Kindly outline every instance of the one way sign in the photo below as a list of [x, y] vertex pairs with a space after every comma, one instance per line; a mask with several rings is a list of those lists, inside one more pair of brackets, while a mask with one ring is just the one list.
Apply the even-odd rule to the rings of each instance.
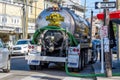
[[95, 2], [95, 9], [100, 9], [111, 8], [115, 8], [116, 6], [116, 2]]

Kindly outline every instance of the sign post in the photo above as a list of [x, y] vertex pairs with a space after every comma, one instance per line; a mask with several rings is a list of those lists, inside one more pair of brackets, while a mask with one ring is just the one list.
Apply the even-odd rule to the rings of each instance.
[[[104, 53], [103, 50], [102, 51], [104, 54], [102, 54], [101, 59], [102, 60], [101, 63], [102, 61], [101, 66], [101, 72], [103, 72], [103, 65], [104, 67], [103, 60], [104, 62], [103, 55], [105, 54], [105, 67], [106, 71], [105, 69], [106, 73], [106, 77], [111, 77], [112, 75], [112, 69], [111, 64], [110, 60], [111, 62], [110, 57], [111, 59], [110, 52], [110, 47], [109, 42], [108, 33], [106, 33], [108, 29], [108, 27], [106, 29], [105, 26], [108, 26], [109, 18], [108, 13], [109, 12], [107, 12], [109, 8], [115, 8], [116, 6], [116, 2], [107, 2], [110, 0], [102, 0], [105, 2], [96, 2], [95, 5], [95, 9], [104, 9], [104, 27], [100, 30], [104, 30], [103, 31], [101, 34], [102, 44], [101, 42], [102, 47], [101, 45], [102, 48], [104, 47]], [[104, 40], [103, 38], [104, 36]]]
[[104, 44], [103, 46], [104, 42], [104, 38], [107, 37], [108, 32], [107, 27], [108, 26], [103, 26], [100, 28], [100, 32], [101, 42], [101, 73], [102, 73], [106, 72], [104, 70]]

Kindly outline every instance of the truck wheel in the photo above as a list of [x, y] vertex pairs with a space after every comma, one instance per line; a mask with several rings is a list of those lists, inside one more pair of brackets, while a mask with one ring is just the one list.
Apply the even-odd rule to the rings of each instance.
[[36, 65], [36, 70], [42, 70], [43, 68], [44, 67], [40, 64], [41, 65]]
[[82, 70], [85, 66], [85, 61], [84, 50], [80, 51], [82, 52], [81, 55], [81, 68]]
[[49, 63], [44, 63], [43, 68], [48, 68], [49, 67]]
[[30, 70], [36, 70], [36, 65], [29, 65]]
[[10, 58], [7, 62], [7, 64], [3, 70], [3, 72], [7, 73], [10, 72]]
[[79, 57], [79, 61], [78, 68], [79, 72], [82, 68], [82, 66], [81, 57]]
[[74, 68], [75, 73], [76, 72], [81, 72], [79, 71], [83, 68], [82, 67], [81, 57], [79, 56], [78, 68]]

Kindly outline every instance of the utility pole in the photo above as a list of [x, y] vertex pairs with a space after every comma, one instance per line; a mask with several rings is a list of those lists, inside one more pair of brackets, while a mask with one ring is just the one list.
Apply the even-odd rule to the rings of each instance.
[[[110, 53], [110, 46], [109, 46], [109, 52], [104, 52], [105, 55], [105, 70], [106, 70], [106, 77], [112, 77], [112, 66], [111, 66], [111, 53]], [[108, 9], [104, 9], [104, 26], [108, 26], [108, 23], [109, 23], [109, 17], [108, 16], [109, 15]], [[103, 0], [104, 2], [108, 2], [109, 0]], [[105, 49], [105, 46], [104, 46]], [[109, 41], [110, 42], [110, 41]], [[110, 44], [110, 43], [109, 43]]]
[[36, 1], [35, 3], [35, 24], [36, 22], [36, 14], [37, 12], [36, 13], [37, 9], [36, 11], [37, 3]]
[[22, 22], [23, 30], [22, 28], [23, 34], [23, 39], [27, 39], [28, 37], [28, 6], [29, 0], [23, 0], [23, 13]]
[[85, 0], [84, 5], [84, 20], [86, 16], [86, 14], [85, 16], [86, 8], [86, 0]]
[[[37, 4], [38, 0], [34, 0], [35, 4], [35, 25], [36, 25], [36, 21], [37, 9]], [[35, 28], [35, 30], [37, 30], [36, 26]]]
[[25, 0], [23, 0], [23, 4], [22, 11], [23, 9], [22, 21], [22, 33], [23, 33], [22, 37], [24, 40], [25, 36], [25, 26], [26, 28], [25, 19], [25, 13], [26, 15], [25, 10], [26, 10], [25, 7]]
[[[120, 39], [120, 25], [117, 24], [117, 59], [119, 62], [120, 58], [120, 41], [119, 43]], [[120, 8], [120, 0], [116, 0], [117, 7], [116, 7], [118, 11]]]
[[25, 35], [25, 39], [29, 38], [28, 37], [28, 8], [29, 0], [26, 0], [26, 28]]

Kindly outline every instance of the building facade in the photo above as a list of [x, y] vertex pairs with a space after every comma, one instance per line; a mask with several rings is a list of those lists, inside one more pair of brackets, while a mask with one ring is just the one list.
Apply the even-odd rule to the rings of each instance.
[[[16, 40], [23, 38], [23, 20], [22, 22], [23, 18], [23, 0], [0, 0], [0, 35], [4, 34], [8, 35], [10, 42], [11, 40], [13, 44], [14, 42], [15, 44]], [[31, 38], [31, 37], [35, 31], [35, 20], [40, 12], [44, 9], [44, 0], [39, 0], [36, 2], [31, 2], [31, 0], [29, 0], [28, 11], [28, 26], [25, 27], [28, 27], [28, 35], [29, 37], [27, 38]]]
[[5, 1], [1, 0], [0, 3], [0, 35], [4, 37], [3, 35], [6, 35], [4, 36], [10, 38], [6, 40], [8, 41], [9, 40], [13, 42], [11, 43], [15, 43], [15, 41], [17, 37], [16, 37], [18, 33], [17, 34], [18, 29], [21, 29], [22, 28], [21, 21], [21, 17], [22, 13], [21, 8], [22, 5], [12, 3], [8, 1]]

